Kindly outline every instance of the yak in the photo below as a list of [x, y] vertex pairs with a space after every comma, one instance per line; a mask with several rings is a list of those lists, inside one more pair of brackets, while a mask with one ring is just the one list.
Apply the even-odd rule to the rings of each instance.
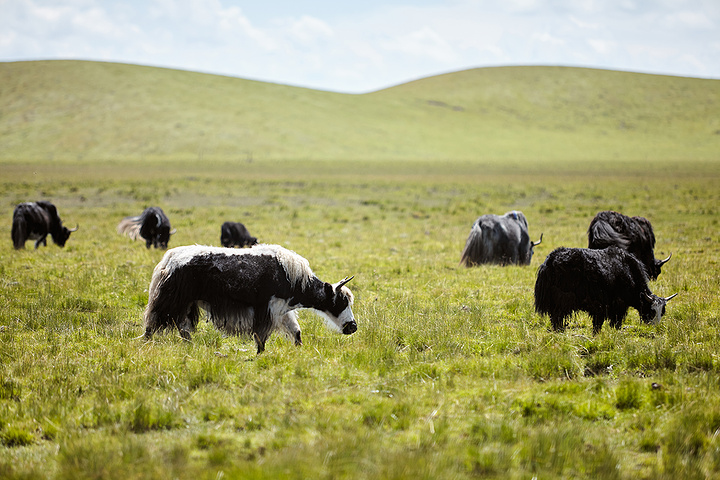
[[354, 277], [346, 278], [335, 284], [325, 283], [315, 276], [306, 259], [294, 252], [277, 245], [259, 244], [247, 249], [202, 246], [198, 245], [177, 247], [167, 251], [154, 270], [149, 288], [149, 300], [144, 314], [145, 338], [149, 340], [156, 331], [177, 328], [182, 338], [190, 340], [190, 333], [195, 331], [201, 309], [207, 313], [208, 320], [218, 329], [230, 335], [250, 335], [255, 341], [258, 354], [264, 351], [266, 342], [273, 331], [279, 330], [293, 340], [296, 345], [302, 345], [301, 332], [297, 319], [297, 309], [312, 309], [324, 319], [330, 328], [347, 335], [354, 333], [358, 328], [352, 310], [354, 296], [345, 285]]
[[614, 328], [620, 328], [629, 307], [635, 308], [644, 322], [657, 324], [665, 312], [666, 303], [677, 294], [665, 298], [657, 296], [650, 291], [645, 267], [636, 257], [625, 250], [615, 246], [611, 246], [604, 249], [559, 248], [551, 252], [538, 270], [535, 286], [535, 309], [537, 313], [549, 316], [554, 330], [561, 331], [565, 329], [565, 319], [577, 311], [586, 311], [592, 320], [594, 334], [600, 331], [606, 318]]
[[156, 248], [167, 249], [170, 238], [176, 231], [175, 229], [171, 230], [170, 222], [168, 218], [160, 207], [148, 207], [138, 216], [130, 216], [122, 219], [117, 228], [117, 233], [126, 235], [135, 241], [139, 237], [146, 241], [146, 248], [153, 246]]
[[504, 265], [529, 265], [534, 251], [534, 247], [542, 243], [542, 233], [538, 242], [532, 242], [529, 236], [527, 219], [521, 211], [511, 211], [502, 216], [487, 214], [479, 217], [472, 226], [469, 236], [461, 255], [460, 265], [471, 267], [479, 264], [492, 263]]
[[249, 231], [242, 223], [232, 222], [223, 222], [221, 229], [221, 245], [224, 247], [233, 247], [235, 246], [240, 247], [251, 246], [257, 244], [257, 238], [250, 235]]
[[15, 250], [23, 249], [27, 240], [35, 240], [35, 250], [41, 245], [47, 246], [47, 234], [51, 235], [53, 242], [59, 246], [64, 247], [71, 233], [76, 232], [80, 226], [70, 229], [63, 226], [55, 205], [47, 201], [21, 203], [14, 208], [11, 236]]
[[650, 279], [655, 280], [660, 275], [662, 266], [671, 258], [672, 254], [663, 260], [659, 260], [654, 257], [655, 236], [650, 221], [643, 217], [636, 216], [632, 217], [613, 211], [602, 211], [597, 214], [590, 223], [588, 230], [588, 248], [595, 249], [603, 249], [612, 245], [625, 249], [639, 259], [645, 266]]

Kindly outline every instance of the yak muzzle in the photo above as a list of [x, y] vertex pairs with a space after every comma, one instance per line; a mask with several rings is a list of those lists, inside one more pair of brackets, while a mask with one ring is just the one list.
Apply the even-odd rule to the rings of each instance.
[[349, 335], [357, 331], [357, 325], [355, 321], [351, 321], [344, 324], [342, 329], [342, 333], [346, 335]]

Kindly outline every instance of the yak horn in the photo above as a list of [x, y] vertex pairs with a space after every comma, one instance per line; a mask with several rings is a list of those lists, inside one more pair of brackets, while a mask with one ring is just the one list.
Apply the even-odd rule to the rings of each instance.
[[662, 260], [659, 261], [658, 265], [661, 266], [668, 262], [672, 256], [672, 252], [666, 259]]
[[347, 277], [346, 277], [337, 284], [336, 289], [339, 289], [346, 284], [351, 281], [354, 277], [354, 274], [353, 276]]
[[542, 242], [543, 234], [544, 233], [541, 233], [540, 238], [537, 242], [531, 242], [533, 247], [537, 246], [538, 245]]
[[174, 229], [170, 231], [169, 234], [170, 235], [171, 235], [175, 234], [177, 230], [175, 229]]
[[79, 224], [76, 224], [76, 227], [72, 229], [67, 230], [70, 232], [74, 232], [78, 230], [79, 228]]
[[665, 298], [665, 300], [666, 302], [670, 300], [679, 294], [677, 293], [674, 294], [670, 296]]

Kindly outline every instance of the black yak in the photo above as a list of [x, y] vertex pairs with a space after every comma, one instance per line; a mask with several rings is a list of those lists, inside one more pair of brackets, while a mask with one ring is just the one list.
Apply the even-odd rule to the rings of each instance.
[[251, 246], [257, 244], [257, 238], [250, 235], [249, 231], [242, 223], [232, 222], [223, 222], [221, 229], [221, 245], [224, 247], [240, 247]]
[[11, 236], [15, 249], [23, 249], [27, 240], [35, 240], [35, 250], [41, 245], [46, 246], [47, 242], [46, 238], [48, 234], [52, 237], [54, 243], [61, 247], [65, 245], [71, 233], [78, 230], [78, 225], [73, 229], [69, 229], [63, 226], [55, 205], [47, 201], [21, 203], [14, 208]]
[[118, 225], [117, 229], [118, 233], [126, 235], [135, 240], [139, 237], [146, 241], [146, 248], [153, 246], [156, 248], [165, 249], [167, 248], [170, 238], [177, 230], [171, 230], [170, 221], [161, 208], [157, 207], [148, 207], [138, 216], [133, 216], [125, 217]]
[[658, 297], [651, 292], [647, 284], [648, 278], [644, 265], [634, 256], [621, 248], [612, 246], [605, 249], [559, 248], [550, 253], [538, 270], [535, 286], [535, 309], [537, 313], [549, 316], [554, 330], [564, 330], [566, 318], [576, 311], [586, 311], [592, 319], [594, 333], [599, 332], [606, 318], [612, 327], [620, 327], [629, 307], [635, 308], [639, 313], [642, 320], [647, 323], [658, 323], [665, 312], [665, 304], [677, 294], [666, 298]]
[[630, 217], [614, 211], [604, 211], [598, 213], [591, 222], [588, 229], [588, 248], [595, 249], [603, 249], [612, 245], [619, 247], [631, 253], [645, 265], [649, 278], [654, 281], [660, 275], [662, 266], [670, 259], [672, 255], [663, 260], [659, 260], [654, 257], [655, 236], [650, 221], [643, 217]]
[[169, 250], [155, 268], [149, 288], [149, 300], [144, 314], [145, 338], [149, 339], [158, 330], [177, 328], [182, 337], [188, 340], [198, 324], [200, 308], [207, 312], [208, 318], [219, 330], [232, 335], [250, 335], [255, 340], [258, 354], [264, 351], [266, 342], [273, 331], [280, 330], [301, 346], [301, 332], [297, 319], [297, 309], [312, 309], [326, 320], [326, 324], [333, 329], [347, 335], [354, 333], [358, 328], [352, 311], [353, 295], [345, 285], [352, 277], [331, 285], [320, 280], [313, 273], [307, 260], [296, 253], [276, 245], [257, 245], [247, 249], [239, 249], [196, 245], [179, 247]]
[[539, 241], [533, 243], [529, 237], [527, 220], [523, 213], [518, 211], [511, 211], [502, 216], [487, 214], [478, 218], [473, 225], [461, 256], [460, 264], [469, 267], [480, 264], [491, 263], [506, 265], [510, 264], [529, 265], [535, 248], [542, 240], [542, 234]]

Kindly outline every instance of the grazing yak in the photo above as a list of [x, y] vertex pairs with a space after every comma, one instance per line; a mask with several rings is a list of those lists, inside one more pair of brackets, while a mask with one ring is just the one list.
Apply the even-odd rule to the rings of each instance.
[[249, 231], [242, 223], [232, 222], [223, 222], [221, 229], [221, 245], [224, 247], [240, 247], [251, 246], [257, 244], [257, 238], [250, 235]]
[[645, 268], [637, 258], [623, 249], [613, 246], [604, 249], [559, 248], [550, 253], [543, 264], [539, 267], [535, 287], [535, 309], [538, 314], [549, 315], [553, 329], [562, 331], [565, 327], [565, 319], [576, 311], [586, 311], [592, 319], [594, 334], [599, 332], [606, 318], [612, 327], [620, 327], [629, 307], [635, 308], [639, 313], [642, 320], [647, 323], [658, 323], [665, 312], [665, 304], [677, 294], [664, 298], [654, 295], [647, 286], [648, 279]]
[[588, 231], [588, 248], [595, 249], [603, 249], [612, 245], [617, 246], [631, 253], [643, 263], [651, 280], [655, 280], [660, 275], [662, 266], [670, 259], [672, 255], [663, 260], [659, 260], [654, 257], [655, 236], [650, 221], [643, 217], [630, 217], [614, 211], [604, 211], [598, 213], [591, 222]]
[[480, 264], [491, 263], [506, 265], [510, 264], [529, 265], [534, 252], [533, 248], [542, 242], [542, 233], [538, 242], [532, 242], [529, 237], [527, 220], [523, 213], [518, 211], [511, 211], [502, 216], [487, 214], [478, 218], [473, 225], [461, 256], [460, 264], [470, 267]]
[[47, 242], [46, 238], [48, 234], [52, 237], [54, 243], [61, 247], [65, 245], [71, 233], [78, 230], [78, 225], [73, 229], [69, 229], [63, 226], [55, 205], [46, 201], [20, 203], [14, 210], [11, 237], [15, 249], [23, 249], [27, 240], [35, 240], [35, 250], [41, 245], [46, 246]]
[[144, 314], [145, 338], [149, 340], [156, 331], [177, 328], [182, 337], [188, 340], [198, 324], [200, 308], [207, 312], [208, 318], [219, 330], [232, 335], [250, 335], [255, 340], [258, 354], [264, 351], [266, 342], [273, 331], [280, 330], [298, 345], [302, 344], [300, 328], [297, 319], [297, 309], [312, 309], [324, 319], [330, 328], [347, 335], [354, 333], [358, 328], [352, 311], [353, 295], [345, 285], [352, 277], [331, 285], [320, 280], [313, 273], [307, 260], [296, 253], [279, 246], [262, 244], [246, 249], [200, 246], [183, 246], [168, 250], [155, 268], [149, 287], [149, 300]]
[[126, 217], [118, 224], [117, 231], [120, 234], [126, 235], [135, 241], [139, 236], [146, 241], [146, 248], [153, 246], [156, 248], [167, 249], [170, 237], [177, 231], [175, 229], [171, 230], [170, 221], [161, 208], [157, 207], [148, 207], [138, 216], [132, 216]]

